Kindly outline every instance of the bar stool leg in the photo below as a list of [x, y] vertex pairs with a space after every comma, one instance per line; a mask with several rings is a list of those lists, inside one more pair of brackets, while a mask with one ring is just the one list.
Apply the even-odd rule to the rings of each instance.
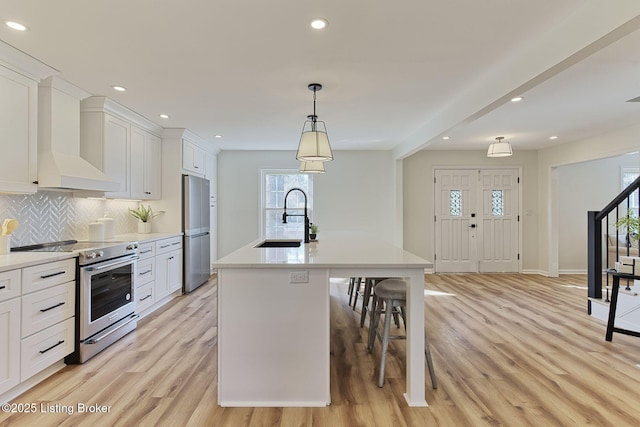
[[425, 356], [426, 358], [429, 371], [433, 389], [437, 389], [437, 383], [436, 376], [432, 360], [429, 346], [426, 331], [425, 329]]
[[372, 304], [372, 311], [370, 315], [370, 319], [368, 335], [368, 343], [367, 348], [369, 353], [371, 353], [373, 349], [375, 343], [376, 335], [375, 337], [377, 327], [379, 322], [382, 309], [381, 305], [382, 301], [374, 294]]
[[347, 293], [349, 296], [349, 300], [348, 305], [351, 307], [354, 290], [355, 281], [355, 277], [350, 277], [349, 282], [349, 286], [347, 292]]
[[378, 386], [383, 388], [384, 382], [384, 376], [386, 360], [386, 355], [388, 347], [391, 322], [393, 315], [393, 300], [385, 300], [386, 308], [385, 313], [384, 328], [382, 336], [382, 341], [381, 360], [379, 377]]
[[353, 302], [352, 309], [355, 310], [359, 294], [360, 295], [362, 295], [360, 290], [362, 282], [362, 278], [358, 276], [355, 280], [354, 293], [354, 297]]
[[[374, 284], [374, 279], [365, 278], [365, 284], [363, 296], [363, 301], [361, 313], [360, 326], [361, 328], [364, 327], [365, 319], [366, 319], [366, 315], [368, 311], [369, 302], [371, 297]], [[372, 309], [373, 311], [373, 304]], [[371, 317], [371, 312], [370, 315]]]

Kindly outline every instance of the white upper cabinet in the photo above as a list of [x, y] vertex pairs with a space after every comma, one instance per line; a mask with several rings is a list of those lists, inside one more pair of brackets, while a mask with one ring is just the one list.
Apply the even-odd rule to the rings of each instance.
[[191, 172], [203, 176], [206, 174], [206, 152], [196, 144], [183, 138], [183, 170], [186, 172]]
[[161, 139], [153, 134], [135, 126], [131, 126], [131, 197], [135, 199], [161, 199]]
[[33, 80], [0, 65], [0, 145], [3, 151], [0, 157], [0, 192], [33, 193], [37, 192], [37, 113], [38, 83]]
[[141, 199], [145, 200], [161, 198], [161, 139], [152, 132], [161, 133], [161, 128], [107, 98], [101, 97], [90, 97], [81, 102], [81, 156], [120, 184], [120, 191], [107, 193], [106, 197]]

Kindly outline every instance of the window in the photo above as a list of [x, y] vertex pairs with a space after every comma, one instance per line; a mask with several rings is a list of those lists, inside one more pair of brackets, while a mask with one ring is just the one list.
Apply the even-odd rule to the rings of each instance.
[[[300, 188], [306, 193], [308, 200], [308, 216], [312, 222], [313, 198], [313, 177], [308, 174], [302, 174], [295, 170], [270, 170], [262, 170], [261, 177], [261, 235], [268, 238], [301, 238], [304, 233], [304, 218], [300, 216], [288, 216], [286, 225], [282, 223], [282, 217], [284, 205], [284, 197], [291, 188]], [[287, 214], [304, 215], [304, 195], [298, 191], [292, 191], [287, 200]]]
[[492, 216], [503, 216], [504, 207], [503, 192], [502, 190], [492, 190], [491, 194]]
[[450, 190], [449, 200], [450, 208], [450, 216], [462, 216], [462, 194], [461, 190]]
[[[622, 183], [622, 189], [624, 189], [635, 181], [640, 175], [640, 168], [623, 167], [621, 175]], [[629, 208], [631, 212], [632, 216], [639, 216], [640, 204], [639, 198], [638, 191], [634, 191], [629, 198]]]

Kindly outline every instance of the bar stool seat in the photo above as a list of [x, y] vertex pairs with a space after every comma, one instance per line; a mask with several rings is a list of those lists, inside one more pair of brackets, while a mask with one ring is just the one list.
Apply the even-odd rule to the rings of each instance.
[[[380, 339], [382, 344], [381, 357], [378, 386], [382, 387], [384, 383], [384, 376], [386, 356], [389, 340], [394, 339], [406, 339], [406, 336], [390, 335], [390, 329], [392, 316], [395, 309], [399, 309], [406, 328], [406, 317], [405, 313], [406, 303], [406, 281], [399, 279], [386, 279], [378, 283], [373, 290], [374, 298], [373, 315], [371, 318], [369, 329], [368, 351], [372, 353], [376, 338]], [[425, 329], [425, 355], [427, 362], [433, 389], [437, 388], [436, 378]], [[383, 331], [379, 330], [378, 325], [383, 312], [383, 305], [385, 317]]]

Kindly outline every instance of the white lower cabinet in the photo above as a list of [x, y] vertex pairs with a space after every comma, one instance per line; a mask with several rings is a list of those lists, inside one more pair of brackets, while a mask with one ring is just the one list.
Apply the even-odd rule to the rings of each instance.
[[22, 296], [22, 337], [28, 336], [44, 329], [52, 325], [73, 317], [75, 313], [75, 282], [73, 281], [26, 295]]
[[75, 298], [76, 290], [75, 273], [76, 259], [70, 259], [46, 263], [0, 273], [0, 396], [47, 368], [63, 359], [75, 350]]
[[160, 299], [182, 288], [182, 250], [176, 250], [171, 252], [165, 253], [157, 256], [156, 265], [157, 263], [156, 292], [156, 297]]
[[182, 236], [176, 236], [153, 241], [141, 241], [138, 253], [140, 257], [137, 264], [136, 287], [136, 311], [143, 316], [151, 312], [169, 300], [168, 296], [182, 289]]
[[19, 384], [20, 380], [20, 298], [15, 298], [7, 301], [0, 302], [0, 395], [10, 389]]
[[54, 325], [42, 331], [23, 339], [21, 343], [21, 381], [25, 380], [63, 358], [74, 351], [74, 333], [75, 319], [71, 318]]
[[155, 301], [154, 294], [154, 283], [152, 282], [137, 287], [136, 291], [137, 293], [137, 303], [136, 308], [138, 313], [144, 312], [153, 305]]

